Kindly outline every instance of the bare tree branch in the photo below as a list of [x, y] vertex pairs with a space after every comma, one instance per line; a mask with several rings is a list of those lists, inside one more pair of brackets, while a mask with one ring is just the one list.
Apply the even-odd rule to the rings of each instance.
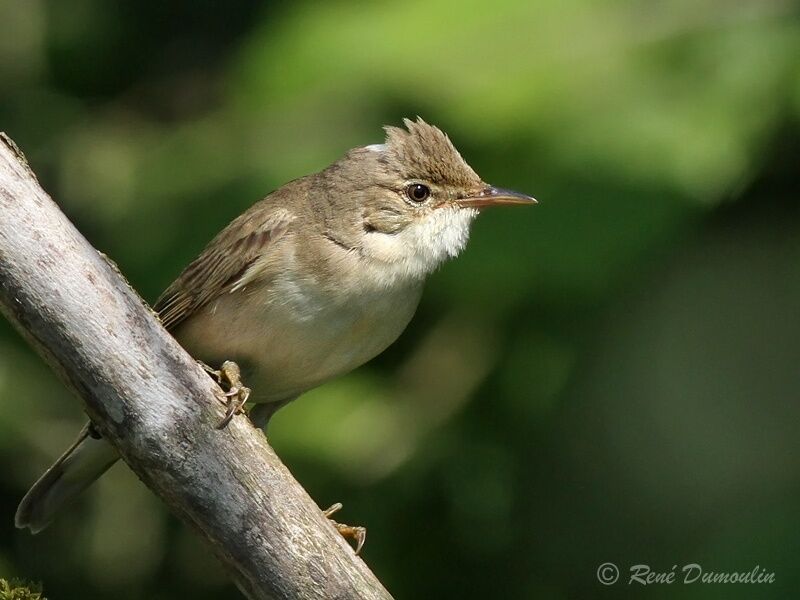
[[81, 397], [93, 422], [140, 478], [205, 539], [248, 599], [384, 599], [392, 597], [336, 531], [270, 448], [263, 434], [240, 416], [221, 432], [215, 428], [224, 414], [220, 389], [166, 331], [117, 271], [86, 241], [41, 188], [20, 151], [6, 135], [0, 133], [0, 309]]

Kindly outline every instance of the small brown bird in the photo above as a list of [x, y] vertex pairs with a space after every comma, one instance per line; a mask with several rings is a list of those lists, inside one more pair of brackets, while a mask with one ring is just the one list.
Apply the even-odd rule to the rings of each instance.
[[[190, 354], [208, 364], [224, 365], [215, 375], [228, 386], [231, 399], [225, 423], [249, 400], [254, 406], [249, 417], [262, 428], [275, 411], [308, 390], [356, 368], [382, 352], [401, 335], [417, 308], [425, 279], [445, 260], [456, 256], [466, 245], [471, 223], [483, 206], [536, 203], [532, 197], [487, 185], [464, 160], [443, 132], [419, 119], [404, 121], [406, 128], [386, 127], [386, 143], [355, 148], [323, 171], [292, 181], [258, 202], [220, 232], [157, 301], [155, 308], [163, 323]], [[17, 511], [16, 526], [36, 533], [46, 527], [58, 510], [106, 471], [119, 458], [112, 446], [101, 439], [87, 425], [75, 442], [25, 495]], [[254, 392], [240, 385], [238, 364]]]

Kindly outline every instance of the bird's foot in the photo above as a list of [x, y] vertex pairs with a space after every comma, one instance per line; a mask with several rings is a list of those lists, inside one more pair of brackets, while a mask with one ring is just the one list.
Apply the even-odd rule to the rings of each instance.
[[217, 429], [224, 429], [229, 423], [235, 415], [244, 413], [244, 406], [249, 397], [251, 390], [242, 384], [241, 377], [241, 372], [239, 367], [234, 361], [225, 361], [219, 369], [214, 369], [201, 361], [198, 361], [205, 371], [211, 375], [224, 390], [225, 404], [227, 408], [225, 416], [217, 426]]
[[353, 540], [355, 543], [355, 554], [359, 554], [365, 542], [366, 536], [366, 528], [359, 526], [352, 526], [339, 523], [333, 520], [330, 516], [342, 509], [343, 505], [337, 502], [327, 509], [323, 511], [323, 515], [330, 521], [341, 535], [347, 540]]

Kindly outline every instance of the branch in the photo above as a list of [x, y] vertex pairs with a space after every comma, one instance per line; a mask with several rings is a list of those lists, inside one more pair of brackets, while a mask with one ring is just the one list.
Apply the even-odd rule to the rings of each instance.
[[0, 133], [0, 309], [82, 399], [92, 422], [148, 487], [206, 540], [246, 597], [253, 599], [386, 599], [392, 597], [323, 516], [317, 506], [280, 461], [263, 436], [246, 418], [235, 418], [223, 432], [214, 428], [224, 414], [220, 389], [162, 327], [155, 316], [109, 262], [88, 243], [41, 188], [20, 151], [6, 135]]

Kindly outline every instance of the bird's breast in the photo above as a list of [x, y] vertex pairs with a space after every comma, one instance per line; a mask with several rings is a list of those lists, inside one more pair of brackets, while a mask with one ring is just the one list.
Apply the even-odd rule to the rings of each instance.
[[343, 278], [338, 286], [321, 285], [316, 281], [287, 274], [238, 292], [221, 296], [188, 320], [176, 335], [191, 354], [213, 365], [226, 360], [239, 360], [253, 366], [256, 381], [245, 382], [252, 388], [254, 401], [278, 401], [293, 397], [330, 379], [354, 369], [380, 353], [400, 336], [415, 312], [421, 293], [421, 282], [381, 289]]

